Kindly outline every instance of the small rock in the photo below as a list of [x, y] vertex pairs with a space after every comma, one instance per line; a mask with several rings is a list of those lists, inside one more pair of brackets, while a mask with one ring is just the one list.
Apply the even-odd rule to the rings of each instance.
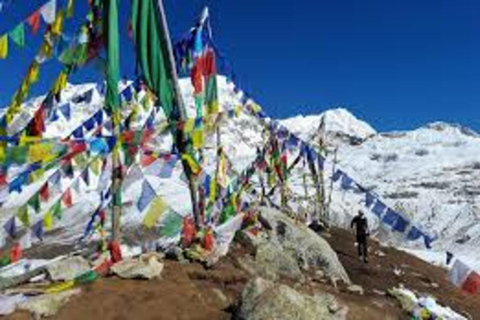
[[212, 289], [213, 293], [218, 297], [221, 302], [227, 306], [228, 306], [229, 302], [229, 300], [221, 290], [217, 288], [213, 288], [215, 289]]
[[347, 290], [350, 292], [355, 293], [361, 295], [365, 294], [364, 293], [364, 292], [363, 288], [359, 285], [351, 285], [347, 287]]
[[373, 288], [373, 293], [374, 293], [381, 296], [385, 296], [386, 294], [386, 292], [380, 290], [374, 289]]
[[128, 279], [145, 279], [149, 280], [160, 277], [164, 267], [164, 265], [158, 261], [156, 257], [152, 256], [147, 262], [141, 259], [124, 260], [120, 262], [115, 264], [111, 267], [111, 271], [115, 274], [121, 278]]
[[317, 270], [315, 273], [315, 275], [314, 279], [323, 279], [325, 276], [325, 272], [321, 270]]
[[386, 254], [383, 252], [379, 250], [378, 249], [375, 253], [376, 256], [380, 257], [384, 257]]
[[50, 277], [54, 281], [68, 281], [72, 280], [81, 275], [86, 273], [86, 272], [90, 271], [90, 266], [88, 262], [83, 258], [79, 256], [75, 256], [59, 261], [47, 266], [47, 271]]
[[434, 288], [439, 288], [439, 284], [435, 283], [431, 283], [431, 286]]

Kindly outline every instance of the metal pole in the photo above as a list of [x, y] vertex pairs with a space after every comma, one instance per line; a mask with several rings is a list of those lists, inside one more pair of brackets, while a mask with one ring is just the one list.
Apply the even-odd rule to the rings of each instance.
[[[172, 85], [174, 92], [175, 103], [178, 113], [179, 121], [182, 122], [186, 120], [186, 112], [178, 81], [178, 77], [175, 60], [172, 47], [166, 16], [162, 0], [157, 0], [159, 12], [163, 39], [167, 50], [168, 58], [168, 71], [173, 82]], [[197, 198], [198, 192], [198, 187], [192, 172], [187, 161], [182, 159], [183, 168], [188, 180], [193, 214], [196, 226], [199, 227], [201, 223]], [[187, 145], [187, 138], [185, 135], [183, 130], [177, 130], [177, 135], [176, 140], [177, 146], [181, 155], [189, 152], [191, 147], [192, 146]]]

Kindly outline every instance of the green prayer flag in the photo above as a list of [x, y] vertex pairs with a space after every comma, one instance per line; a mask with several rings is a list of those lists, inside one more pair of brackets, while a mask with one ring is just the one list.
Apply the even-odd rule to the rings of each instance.
[[9, 33], [10, 38], [13, 40], [16, 45], [22, 48], [25, 46], [25, 36], [24, 25], [22, 21], [20, 24], [19, 24], [11, 31]]
[[180, 233], [182, 228], [183, 221], [183, 217], [177, 213], [172, 210], [168, 210], [168, 211], [163, 220], [161, 223], [162, 226], [160, 232], [160, 236], [163, 237], [174, 237]]
[[52, 211], [52, 215], [58, 220], [61, 220], [62, 218], [61, 204], [61, 200], [60, 199], [50, 210]]
[[28, 201], [28, 205], [34, 209], [37, 214], [40, 210], [40, 201], [39, 194], [37, 193], [31, 197]]
[[119, 39], [118, 16], [117, 0], [105, 0], [104, 5], [107, 10], [103, 10], [105, 15], [104, 20], [104, 34], [107, 51], [107, 81], [106, 104], [107, 109], [111, 112], [115, 112], [119, 110], [120, 102], [118, 91], [118, 84], [120, 79], [119, 54]]
[[132, 27], [134, 40], [136, 43], [137, 56], [139, 61], [143, 77], [147, 85], [159, 98], [159, 102], [168, 118], [171, 116], [174, 106], [173, 81], [169, 77], [168, 72], [169, 68], [173, 68], [176, 66], [169, 66], [169, 60], [166, 45], [162, 39], [161, 33], [167, 32], [162, 27], [158, 11], [156, 7], [156, 0], [132, 0]]
[[27, 205], [23, 205], [25, 206], [20, 207], [17, 213], [17, 218], [22, 222], [25, 227], [29, 227], [30, 226], [30, 222], [29, 218], [28, 209]]

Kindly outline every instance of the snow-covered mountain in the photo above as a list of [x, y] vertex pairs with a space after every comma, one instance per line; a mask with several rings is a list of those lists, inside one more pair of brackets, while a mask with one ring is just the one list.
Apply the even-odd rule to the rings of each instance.
[[[365, 187], [375, 192], [390, 206], [410, 217], [414, 223], [438, 237], [433, 249], [440, 251], [449, 250], [461, 256], [463, 260], [480, 269], [480, 252], [473, 253], [480, 241], [480, 135], [461, 126], [444, 123], [434, 123], [412, 131], [385, 133], [378, 133], [367, 123], [358, 119], [346, 109], [332, 109], [316, 115], [301, 115], [279, 121], [298, 136], [314, 145], [318, 144], [318, 131], [320, 124], [324, 120], [325, 136], [328, 152], [325, 179], [328, 198], [330, 189], [330, 178], [334, 165], [341, 169]], [[244, 113], [234, 119], [223, 119], [220, 131], [222, 144], [232, 165], [231, 173], [240, 172], [255, 158], [257, 148], [266, 143], [261, 124], [252, 116]], [[142, 171], [149, 181], [177, 212], [187, 213], [190, 202], [186, 186], [181, 180], [181, 169], [178, 164], [172, 179], [161, 179], [155, 176], [155, 167]], [[90, 103], [72, 103], [72, 115], [70, 120], [63, 117], [47, 126], [47, 136], [52, 137], [65, 137], [77, 126], [90, 117], [103, 106], [102, 97], [96, 90]], [[80, 234], [98, 200], [92, 189], [84, 188], [85, 196], [78, 195], [77, 201], [91, 203], [87, 206], [82, 204], [71, 209], [66, 214], [73, 218], [58, 226], [64, 229], [63, 233], [46, 241], [72, 240]], [[336, 225], [347, 227], [352, 215], [362, 208], [361, 195], [341, 190], [335, 183], [332, 187], [331, 218]], [[308, 210], [309, 201], [303, 183], [303, 168], [301, 164], [290, 179], [290, 188], [293, 194], [291, 206]], [[368, 215], [376, 235], [386, 243], [412, 248], [421, 247], [421, 243], [407, 243], [403, 237], [386, 230], [376, 219], [374, 215]], [[240, 95], [234, 92], [234, 85], [219, 77], [220, 104], [225, 110], [240, 105]], [[215, 141], [213, 135], [207, 137], [204, 155], [207, 174], [214, 171], [216, 147]], [[69, 85], [63, 97], [65, 103], [95, 87], [94, 83], [78, 85]], [[189, 80], [182, 80], [181, 85], [190, 118], [195, 116], [193, 93]], [[0, 223], [4, 223], [20, 203], [19, 199], [26, 197], [14, 195], [0, 212]], [[138, 225], [142, 217], [134, 205], [125, 209], [124, 222], [131, 226]], [[125, 202], [135, 203], [141, 191], [141, 184], [137, 182], [128, 188]], [[36, 98], [26, 104], [23, 119], [27, 120], [40, 100]], [[165, 150], [171, 149], [172, 138], [165, 137], [157, 140], [156, 147]], [[307, 193], [313, 194], [313, 183], [309, 180]], [[144, 121], [147, 114], [140, 114], [138, 122]], [[332, 163], [336, 149], [337, 164]]]

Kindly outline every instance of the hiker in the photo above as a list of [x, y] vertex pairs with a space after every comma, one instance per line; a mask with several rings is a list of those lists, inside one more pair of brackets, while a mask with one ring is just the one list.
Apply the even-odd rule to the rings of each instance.
[[366, 263], [368, 263], [368, 252], [367, 241], [369, 234], [368, 221], [363, 212], [359, 211], [357, 216], [355, 216], [351, 222], [351, 226], [352, 230], [355, 227], [356, 240], [357, 244], [359, 260], [362, 260]]

